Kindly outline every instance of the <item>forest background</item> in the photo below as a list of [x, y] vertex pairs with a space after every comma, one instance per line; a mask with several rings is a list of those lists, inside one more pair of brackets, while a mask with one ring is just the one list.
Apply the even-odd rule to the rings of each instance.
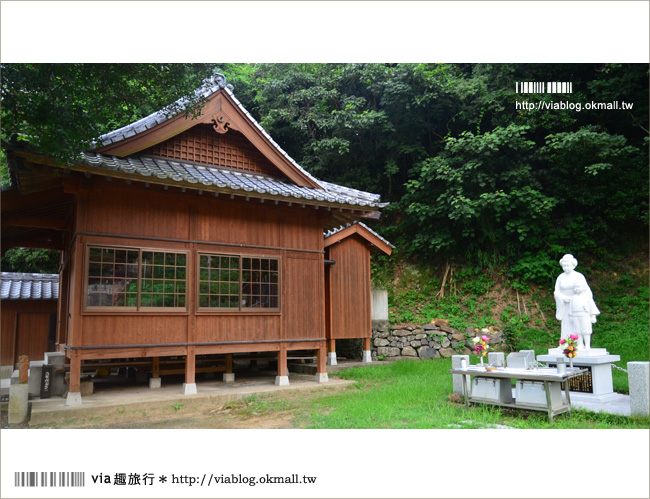
[[[495, 326], [504, 331], [510, 348], [548, 349], [559, 337], [552, 293], [562, 254], [573, 253], [590, 284], [602, 313], [594, 332], [594, 346], [603, 346], [627, 360], [648, 360], [648, 219], [649, 175], [648, 64], [2, 64], [2, 141], [17, 133], [30, 139], [31, 146], [63, 162], [73, 161], [97, 136], [139, 119], [189, 94], [214, 72], [224, 73], [236, 96], [288, 154], [319, 179], [381, 194], [390, 203], [379, 220], [366, 223], [397, 246], [393, 256], [373, 259], [374, 286], [388, 289], [392, 322], [427, 322], [437, 317], [449, 319], [456, 328]], [[9, 250], [2, 258], [2, 271], [58, 272], [58, 254], [44, 250]], [[571, 82], [573, 93], [517, 93], [517, 82]], [[11, 183], [2, 155], [2, 188]], [[610, 105], [619, 109], [588, 109], [592, 103]], [[191, 104], [201, 105], [200, 98], [191, 98]]]

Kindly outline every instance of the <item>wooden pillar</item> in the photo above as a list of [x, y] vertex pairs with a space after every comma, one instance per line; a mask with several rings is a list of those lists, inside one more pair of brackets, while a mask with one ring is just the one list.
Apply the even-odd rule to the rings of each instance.
[[159, 378], [160, 376], [160, 357], [153, 357], [152, 366], [152, 377], [155, 378]]
[[287, 360], [287, 352], [286, 348], [283, 344], [278, 352], [278, 373], [275, 381], [275, 385], [279, 386], [288, 385], [289, 383], [288, 377]]
[[327, 346], [328, 352], [335, 352], [336, 350], [336, 340], [331, 338], [327, 340]]
[[72, 350], [70, 358], [70, 379], [69, 392], [80, 392], [81, 363], [80, 352], [77, 350]]
[[328, 381], [327, 368], [327, 343], [323, 343], [317, 350], [317, 372], [315, 376], [315, 381], [321, 383]]
[[368, 351], [372, 348], [371, 347], [370, 339], [371, 338], [367, 337], [363, 339], [363, 350]]
[[185, 376], [185, 382], [183, 385], [182, 393], [186, 395], [195, 394], [197, 393], [197, 390], [195, 380], [196, 365], [195, 358], [195, 346], [188, 346], [187, 351], [186, 357]]
[[223, 377], [223, 381], [227, 383], [234, 382], [235, 378], [233, 371], [233, 357], [232, 353], [227, 353], [225, 361], [225, 371]]

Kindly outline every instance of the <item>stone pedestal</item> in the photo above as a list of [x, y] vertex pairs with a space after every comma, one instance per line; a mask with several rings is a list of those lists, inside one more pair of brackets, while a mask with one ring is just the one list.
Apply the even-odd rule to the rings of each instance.
[[44, 363], [49, 365], [53, 365], [59, 367], [64, 366], [65, 360], [65, 356], [63, 353], [55, 352], [44, 352]]
[[289, 380], [288, 376], [276, 376], [275, 381], [275, 385], [278, 386], [288, 386], [289, 384]]
[[[602, 402], [606, 402], [616, 397], [613, 391], [612, 370], [611, 364], [620, 360], [620, 356], [607, 354], [605, 349], [590, 349], [596, 353], [601, 353], [605, 351], [606, 355], [592, 355], [591, 353], [580, 355], [580, 351], [573, 361], [574, 368], [588, 368], [589, 374], [574, 378], [570, 382], [572, 400], [579, 400], [581, 399]], [[537, 360], [548, 364], [554, 366], [556, 365], [558, 357], [563, 355], [561, 349], [551, 349], [547, 355], [538, 355]], [[570, 359], [566, 359], [567, 365]]]
[[184, 383], [182, 389], [181, 393], [184, 395], [198, 394], [197, 389], [196, 383]]
[[28, 401], [29, 389], [27, 384], [18, 383], [10, 386], [9, 393], [8, 416], [8, 424], [19, 424], [24, 422], [27, 420], [28, 412]]
[[66, 399], [66, 406], [70, 406], [81, 405], [82, 403], [82, 399], [81, 392], [68, 392]]
[[235, 379], [235, 374], [233, 373], [223, 373], [223, 382], [228, 383], [234, 383]]
[[161, 388], [161, 379], [160, 377], [156, 378], [153, 378], [153, 377], [149, 379], [149, 388], [152, 389], [157, 389]]
[[327, 359], [326, 364], [329, 365], [337, 365], [337, 361], [336, 352], [329, 352], [327, 355]]
[[328, 374], [326, 373], [317, 373], [315, 376], [315, 381], [319, 383], [323, 383], [328, 382]]
[[365, 363], [370, 363], [372, 362], [372, 358], [371, 351], [369, 350], [365, 350], [363, 351], [362, 362]]

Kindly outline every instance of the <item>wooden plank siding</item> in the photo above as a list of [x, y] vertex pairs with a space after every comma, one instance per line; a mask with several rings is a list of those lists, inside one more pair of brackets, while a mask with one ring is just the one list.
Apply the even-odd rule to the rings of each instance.
[[[122, 358], [144, 353], [162, 356], [183, 355], [191, 348], [198, 354], [249, 351], [277, 351], [277, 340], [325, 340], [324, 307], [324, 282], [323, 211], [297, 205], [291, 208], [257, 200], [246, 201], [226, 196], [199, 195], [195, 192], [173, 193], [157, 188], [148, 189], [141, 185], [130, 185], [118, 180], [108, 182], [102, 177], [93, 177], [87, 184], [87, 192], [79, 191], [73, 241], [67, 254], [70, 285], [66, 287], [66, 299], [71, 319], [67, 324], [67, 346], [78, 351], [81, 358]], [[184, 311], [131, 311], [86, 309], [86, 287], [89, 245], [187, 252], [187, 304]], [[280, 311], [252, 310], [239, 312], [197, 310], [198, 280], [198, 260], [201, 253], [279, 258], [280, 275]], [[253, 346], [246, 344], [237, 347], [234, 342], [261, 342]], [[319, 348], [317, 342], [306, 348]]]
[[357, 235], [353, 235], [329, 247], [329, 259], [337, 262], [328, 268], [329, 312], [330, 316], [327, 337], [334, 339], [365, 338], [371, 336], [370, 283], [370, 250], [366, 241]]
[[50, 335], [52, 331], [53, 319], [57, 312], [57, 300], [3, 300], [2, 305], [0, 343], [2, 365], [14, 365], [19, 355], [28, 355], [30, 361], [44, 359], [44, 352], [48, 351]]

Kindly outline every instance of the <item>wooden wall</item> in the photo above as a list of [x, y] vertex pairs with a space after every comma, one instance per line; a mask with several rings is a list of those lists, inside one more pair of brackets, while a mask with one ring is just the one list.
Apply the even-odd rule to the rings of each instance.
[[1, 365], [15, 365], [19, 355], [27, 355], [30, 361], [35, 360], [44, 360], [44, 352], [49, 351], [54, 345], [49, 343], [50, 337], [54, 324], [53, 320], [56, 316], [57, 310], [57, 300], [3, 300], [2, 304], [1, 327]]
[[[231, 200], [229, 196], [206, 194], [171, 192], [155, 186], [147, 188], [142, 184], [127, 185], [116, 179], [111, 182], [93, 177], [87, 190], [78, 196], [79, 206], [70, 261], [70, 290], [68, 308], [72, 318], [67, 325], [67, 341], [71, 346], [126, 345], [155, 345], [177, 343], [233, 342], [325, 338], [324, 293], [323, 211], [294, 205], [290, 208], [270, 202]], [[187, 251], [189, 255], [188, 274], [188, 310], [179, 312], [156, 311], [152, 312], [84, 311], [85, 297], [83, 293], [87, 245], [128, 246], [138, 248], [154, 248]], [[197, 266], [199, 252], [225, 254], [276, 257], [280, 258], [280, 312], [208, 312], [196, 310]]]
[[329, 297], [328, 304], [329, 322], [327, 336], [332, 339], [355, 338], [365, 338], [371, 336], [370, 269], [370, 251], [364, 239], [358, 236], [353, 235], [329, 247], [329, 258], [337, 263], [328, 266], [327, 274]]

